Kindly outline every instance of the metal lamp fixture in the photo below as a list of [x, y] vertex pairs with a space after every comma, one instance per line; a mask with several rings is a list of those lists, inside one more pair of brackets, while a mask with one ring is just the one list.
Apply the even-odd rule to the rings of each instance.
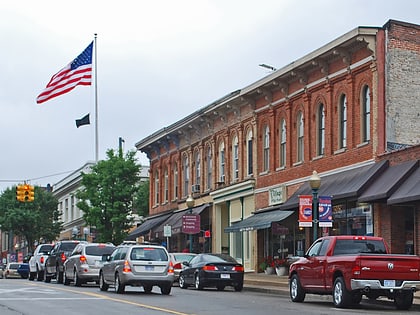
[[321, 185], [321, 179], [316, 171], [313, 171], [313, 173], [310, 178], [309, 180], [309, 184], [312, 190], [313, 202], [313, 213], [312, 217], [313, 225], [313, 241], [315, 241], [318, 237], [318, 221], [319, 223], [318, 216], [318, 191]]

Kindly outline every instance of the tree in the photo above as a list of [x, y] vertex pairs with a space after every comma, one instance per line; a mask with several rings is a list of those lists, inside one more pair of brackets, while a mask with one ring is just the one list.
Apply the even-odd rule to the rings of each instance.
[[16, 187], [8, 188], [4, 191], [0, 197], [0, 220], [1, 230], [10, 232], [25, 239], [32, 250], [36, 241], [52, 242], [58, 237], [62, 228], [62, 223], [59, 219], [60, 215], [58, 208], [58, 200], [54, 197], [52, 193], [47, 191], [41, 187], [35, 186], [34, 194], [35, 198], [33, 202], [20, 202], [16, 200]]
[[140, 216], [146, 217], [149, 213], [149, 190], [150, 192], [149, 184], [149, 180], [145, 180], [145, 181], [140, 182], [135, 200], [135, 204], [134, 206], [136, 210], [136, 213]]
[[135, 151], [129, 151], [124, 158], [121, 152], [117, 156], [115, 151], [111, 149], [107, 151], [107, 159], [100, 161], [92, 167], [91, 173], [82, 173], [81, 189], [75, 195], [81, 200], [76, 204], [84, 213], [83, 217], [86, 223], [96, 228], [97, 236], [95, 241], [104, 242], [111, 242], [115, 244], [121, 243], [128, 234], [128, 230], [132, 227], [133, 221], [132, 213], [133, 209], [133, 200], [138, 188], [140, 176], [140, 168], [135, 157]]

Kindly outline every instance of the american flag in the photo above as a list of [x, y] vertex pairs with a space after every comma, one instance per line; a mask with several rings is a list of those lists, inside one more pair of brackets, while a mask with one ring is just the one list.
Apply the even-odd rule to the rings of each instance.
[[92, 77], [92, 60], [93, 40], [88, 47], [77, 57], [70, 63], [53, 76], [46, 87], [36, 99], [37, 103], [40, 104], [55, 97], [66, 93], [72, 90], [78, 85], [91, 85]]

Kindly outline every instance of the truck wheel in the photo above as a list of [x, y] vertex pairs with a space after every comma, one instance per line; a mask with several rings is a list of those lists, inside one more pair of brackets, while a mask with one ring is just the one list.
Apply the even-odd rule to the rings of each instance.
[[31, 281], [33, 281], [35, 278], [36, 273], [34, 272], [30, 272], [28, 280], [29, 279]]
[[289, 289], [290, 297], [293, 302], [303, 302], [305, 298], [306, 294], [300, 283], [299, 278], [297, 274], [295, 274], [291, 277], [290, 282]]
[[56, 266], [56, 281], [58, 284], [62, 284], [63, 282], [63, 272], [60, 272], [59, 267], [60, 266]]
[[403, 290], [405, 291], [397, 292], [395, 294], [394, 303], [397, 309], [400, 310], [407, 310], [412, 306], [413, 302], [413, 292], [410, 290]]
[[352, 302], [352, 298], [351, 294], [346, 288], [345, 283], [342, 277], [337, 277], [334, 283], [333, 292], [333, 299], [334, 305], [338, 308], [344, 308], [348, 307], [351, 303]]

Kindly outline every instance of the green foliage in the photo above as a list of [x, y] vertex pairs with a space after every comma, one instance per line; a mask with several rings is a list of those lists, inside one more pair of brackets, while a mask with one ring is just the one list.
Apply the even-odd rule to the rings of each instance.
[[148, 216], [149, 210], [149, 189], [150, 191], [149, 184], [149, 180], [145, 180], [147, 181], [142, 181], [139, 185], [137, 194], [135, 199], [135, 203], [134, 206], [138, 215], [144, 217]]
[[92, 173], [82, 173], [82, 187], [77, 193], [77, 197], [80, 201], [76, 204], [84, 213], [83, 218], [87, 224], [95, 227], [97, 232], [96, 241], [103, 242], [111, 242], [115, 244], [121, 243], [126, 237], [133, 222], [132, 214], [133, 210], [133, 200], [136, 192], [137, 192], [140, 175], [140, 168], [135, 157], [135, 151], [129, 151], [124, 158], [121, 153], [117, 155], [115, 151], [111, 149], [107, 151], [107, 160], [100, 161], [92, 167]]
[[58, 201], [51, 193], [40, 187], [35, 186], [35, 198], [33, 202], [28, 202], [24, 203], [16, 200], [16, 187], [9, 188], [4, 191], [0, 197], [0, 224], [2, 230], [25, 238], [32, 250], [34, 242], [43, 240], [46, 242], [54, 241], [58, 236], [62, 228], [62, 222], [59, 221], [60, 213], [58, 210]]

